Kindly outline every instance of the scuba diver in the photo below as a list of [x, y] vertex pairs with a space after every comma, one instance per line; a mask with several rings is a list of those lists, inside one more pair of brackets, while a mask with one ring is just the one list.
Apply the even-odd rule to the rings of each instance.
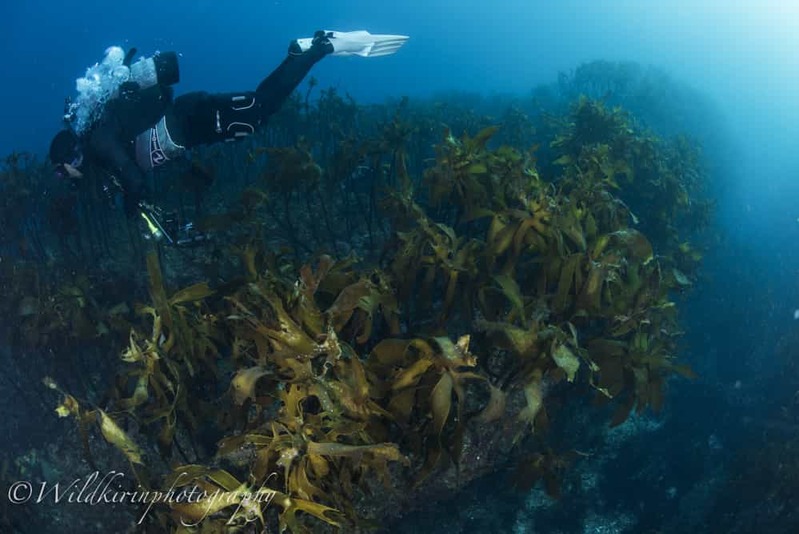
[[153, 236], [173, 241], [159, 221], [156, 209], [151, 205], [145, 178], [148, 171], [181, 157], [190, 148], [225, 141], [234, 141], [251, 135], [266, 124], [270, 116], [275, 114], [315, 64], [327, 55], [354, 55], [372, 57], [393, 54], [409, 37], [398, 35], [373, 35], [366, 31], [344, 32], [319, 30], [312, 37], [291, 41], [287, 56], [278, 67], [261, 82], [254, 91], [223, 93], [191, 92], [173, 99], [172, 86], [179, 81], [178, 58], [175, 52], [166, 52], [132, 63], [135, 48], [126, 53], [119, 47], [109, 48], [103, 61], [87, 70], [86, 76], [77, 80], [78, 97], [73, 101], [67, 100], [64, 118], [66, 127], [54, 136], [48, 154], [58, 176], [79, 179], [87, 169], [97, 169], [122, 195], [126, 216], [143, 218]]

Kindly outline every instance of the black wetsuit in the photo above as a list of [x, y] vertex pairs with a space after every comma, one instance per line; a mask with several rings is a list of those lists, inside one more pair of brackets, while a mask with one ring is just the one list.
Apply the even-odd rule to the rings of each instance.
[[303, 53], [294, 43], [285, 60], [253, 91], [213, 94], [205, 92], [193, 92], [172, 99], [172, 88], [157, 84], [145, 89], [133, 88], [121, 91], [120, 96], [108, 103], [101, 118], [83, 141], [86, 155], [116, 176], [125, 194], [126, 213], [134, 215], [137, 203], [146, 196], [145, 172], [181, 155], [184, 150], [201, 145], [238, 139], [253, 133], [267, 122], [270, 116], [278, 110], [315, 64], [333, 49], [328, 40], [322, 40]]

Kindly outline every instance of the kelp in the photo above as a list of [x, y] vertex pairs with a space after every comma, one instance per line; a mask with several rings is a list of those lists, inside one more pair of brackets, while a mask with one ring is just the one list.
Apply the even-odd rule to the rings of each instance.
[[[550, 495], [559, 494], [559, 480], [574, 455], [551, 450], [545, 429], [561, 423], [551, 403], [583, 402], [586, 390], [616, 410], [608, 422], [619, 425], [634, 411], [661, 410], [669, 377], [692, 374], [677, 358], [680, 332], [674, 296], [693, 285], [702, 255], [681, 220], [702, 221], [703, 211], [698, 153], [683, 141], [668, 142], [637, 128], [626, 113], [585, 98], [577, 101], [569, 114], [552, 123], [543, 166], [536, 146], [526, 150], [495, 144], [528, 131], [524, 116], [514, 112], [514, 133], [468, 112], [454, 117], [457, 125], [440, 132], [434, 113], [419, 115], [405, 101], [379, 119], [370, 136], [357, 131], [354, 108], [334, 92], [325, 92], [316, 108], [297, 99], [275, 120], [279, 132], [307, 129], [279, 148], [250, 147], [247, 169], [256, 175], [238, 191], [239, 207], [213, 222], [231, 238], [214, 249], [220, 279], [199, 282], [193, 276], [181, 291], [169, 288], [157, 252], [145, 256], [150, 303], [137, 306], [138, 317], [103, 334], [126, 341], [112, 402], [101, 408], [63, 392], [58, 414], [77, 417], [83, 437], [94, 427], [133, 465], [153, 490], [195, 486], [221, 498], [213, 502], [157, 509], [160, 528], [187, 533], [186, 521], [210, 532], [233, 532], [247, 522], [299, 533], [323, 524], [345, 530], [363, 527], [363, 500], [387, 487], [417, 488], [449, 469], [461, 473], [478, 431], [514, 446], [524, 486], [543, 480]], [[60, 294], [71, 299], [71, 320], [94, 308], [90, 286], [67, 286]], [[13, 303], [23, 318], [37, 317], [42, 296], [21, 292]], [[336, 118], [312, 132], [306, 121], [312, 117]], [[152, 459], [154, 449], [170, 467], [168, 474]], [[341, 239], [351, 241], [352, 254], [340, 254]], [[111, 324], [112, 310], [90, 316]], [[437, 134], [434, 149], [418, 147]], [[358, 257], [366, 248], [380, 253]]]

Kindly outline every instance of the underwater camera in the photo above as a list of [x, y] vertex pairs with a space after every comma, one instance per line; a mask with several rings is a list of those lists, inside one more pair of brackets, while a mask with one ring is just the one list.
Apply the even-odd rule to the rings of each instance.
[[208, 235], [197, 231], [192, 222], [181, 222], [176, 212], [165, 212], [154, 206], [143, 202], [139, 205], [141, 217], [147, 228], [144, 238], [149, 240], [162, 241], [169, 245], [180, 246], [189, 246], [201, 243], [209, 239]]
[[158, 84], [169, 86], [179, 82], [179, 73], [178, 58], [176, 52], [159, 52], [150, 57], [144, 57], [132, 64], [132, 60], [137, 51], [134, 47], [126, 53], [121, 47], [113, 46], [108, 48], [102, 61], [87, 69], [86, 73], [83, 77], [76, 79], [77, 96], [73, 99], [68, 99], [65, 107], [64, 120], [79, 134], [87, 129], [100, 115], [102, 110], [107, 102], [117, 97], [121, 86], [127, 83], [135, 83], [141, 90]]

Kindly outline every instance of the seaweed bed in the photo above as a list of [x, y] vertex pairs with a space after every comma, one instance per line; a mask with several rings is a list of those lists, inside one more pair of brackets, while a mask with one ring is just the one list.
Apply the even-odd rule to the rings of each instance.
[[[658, 433], [660, 424], [641, 415], [661, 411], [671, 378], [695, 376], [680, 358], [680, 300], [698, 283], [704, 236], [711, 221], [713, 178], [696, 140], [679, 134], [677, 90], [662, 94], [659, 102], [646, 89], [663, 83], [662, 75], [632, 65], [590, 63], [522, 101], [471, 102], [466, 94], [428, 102], [362, 106], [330, 89], [316, 93], [315, 80], [287, 103], [265, 133], [244, 143], [196, 152], [191, 160], [153, 177], [157, 202], [178, 221], [192, 220], [203, 239], [185, 247], [170, 247], [148, 240], [108, 202], [100, 176], [73, 187], [52, 183], [45, 164], [26, 154], [11, 155], [3, 167], [0, 279], [4, 290], [3, 392], [25, 408], [9, 411], [3, 430], [16, 439], [3, 452], [3, 480], [62, 480], [115, 470], [125, 474], [117, 489], [157, 491], [195, 487], [224, 497], [216, 501], [160, 504], [144, 515], [146, 504], [46, 508], [2, 505], [3, 530], [227, 532], [359, 530], [433, 530], [436, 520], [429, 503], [458, 508], [462, 530], [510, 531], [536, 515], [538, 528], [577, 521], [528, 491], [538, 484], [552, 499], [569, 493], [584, 522], [591, 522], [585, 503], [601, 468], [622, 469], [613, 459], [643, 434]], [[649, 112], [672, 105], [669, 125]], [[618, 530], [636, 522], [620, 516]]]

